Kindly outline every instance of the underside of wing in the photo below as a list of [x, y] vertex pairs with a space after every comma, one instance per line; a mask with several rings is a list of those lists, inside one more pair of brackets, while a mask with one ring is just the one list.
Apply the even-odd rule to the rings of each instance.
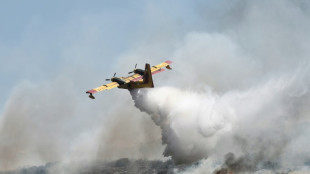
[[[166, 67], [167, 69], [171, 69], [171, 67], [169, 65], [173, 62], [169, 60], [167, 61], [166, 61], [162, 63], [155, 66], [152, 66], [151, 69], [151, 74], [153, 75], [158, 73], [161, 72], [165, 71], [166, 70], [162, 68]], [[133, 75], [122, 79], [128, 83], [131, 81], [136, 82], [143, 79], [143, 76], [142, 76], [138, 74], [135, 74]]]
[[111, 83], [104, 85], [98, 87], [90, 90], [85, 93], [89, 93], [91, 94], [105, 90], [108, 90], [119, 86], [119, 84], [115, 82], [111, 82]]

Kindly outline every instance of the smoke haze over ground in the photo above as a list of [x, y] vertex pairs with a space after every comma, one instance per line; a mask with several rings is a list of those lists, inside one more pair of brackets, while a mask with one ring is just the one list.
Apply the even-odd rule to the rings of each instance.
[[[123, 158], [164, 161], [162, 165], [170, 163], [170, 159], [177, 165], [185, 165], [184, 170], [170, 170], [182, 173], [223, 173], [231, 171], [238, 173], [288, 173], [292, 172], [309, 173], [310, 151], [308, 147], [310, 136], [309, 58], [310, 54], [310, 2], [301, 0], [295, 1], [267, 1], [221, 0], [216, 2], [212, 1], [154, 2], [119, 5], [111, 3], [102, 3], [102, 10], [86, 5], [86, 9], [91, 9], [92, 13], [78, 11], [81, 1], [68, 12], [66, 3], [60, 12], [64, 17], [60, 23], [53, 22], [43, 11], [33, 15], [20, 37], [8, 43], [7, 32], [4, 28], [0, 45], [1, 55], [2, 91], [9, 91], [1, 96], [0, 125], [0, 170], [10, 170], [27, 166], [44, 165], [50, 162], [58, 163], [48, 168], [48, 173], [76, 173], [99, 162], [106, 163]], [[147, 62], [153, 65], [166, 60], [171, 58], [173, 70], [154, 76], [155, 88], [129, 91], [116, 89], [96, 95], [96, 100], [88, 100], [84, 91], [101, 84], [117, 70], [117, 75], [123, 76], [134, 67], [135, 62], [140, 68]]]

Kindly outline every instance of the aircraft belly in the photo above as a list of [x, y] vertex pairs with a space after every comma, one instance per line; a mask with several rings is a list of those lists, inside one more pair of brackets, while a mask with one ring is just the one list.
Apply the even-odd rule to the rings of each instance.
[[129, 87], [129, 83], [128, 83], [126, 84], [125, 84], [118, 86], [118, 88], [127, 89], [131, 88]]

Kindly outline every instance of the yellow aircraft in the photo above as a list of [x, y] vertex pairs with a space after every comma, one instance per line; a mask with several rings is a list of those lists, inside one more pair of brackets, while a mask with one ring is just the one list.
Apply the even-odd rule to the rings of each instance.
[[145, 70], [141, 69], [136, 69], [137, 64], [135, 65], [135, 69], [127, 74], [135, 73], [133, 75], [126, 77], [115, 77], [116, 73], [114, 75], [111, 79], [106, 79], [106, 81], [112, 81], [111, 83], [92, 89], [86, 92], [92, 100], [96, 98], [93, 95], [93, 94], [104, 90], [108, 90], [116, 87], [125, 89], [146, 88], [154, 88], [154, 84], [153, 82], [152, 75], [156, 74], [160, 72], [162, 72], [166, 69], [162, 69], [165, 67], [170, 70], [172, 69], [169, 65], [173, 62], [169, 60], [155, 66], [150, 67], [150, 64], [146, 63], [145, 66]]

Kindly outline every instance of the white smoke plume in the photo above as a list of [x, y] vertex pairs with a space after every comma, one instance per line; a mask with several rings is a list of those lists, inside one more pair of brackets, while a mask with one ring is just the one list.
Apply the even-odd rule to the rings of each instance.
[[[234, 156], [245, 158], [242, 165], [242, 161], [236, 161], [241, 165], [234, 168], [230, 166], [235, 172], [239, 172], [243, 170], [248, 171], [254, 171], [261, 165], [271, 162], [288, 165], [284, 164], [289, 160], [294, 160], [287, 156], [288, 149], [291, 143], [296, 141], [296, 135], [304, 134], [310, 128], [303, 128], [309, 121], [309, 112], [307, 106], [304, 102], [310, 99], [305, 84], [296, 86], [303, 75], [298, 74], [299, 77], [272, 79], [265, 83], [242, 91], [238, 90], [226, 92], [222, 94], [218, 94], [211, 90], [201, 93], [190, 91], [185, 91], [174, 88], [159, 88], [144, 90], [145, 89], [131, 91], [134, 100], [137, 107], [141, 110], [150, 114], [153, 120], [162, 130], [162, 140], [166, 147], [164, 153], [165, 156], [171, 156], [176, 163], [189, 163], [209, 158], [221, 161], [225, 154], [230, 161], [234, 160]], [[306, 155], [304, 159], [294, 163], [296, 165], [303, 165], [310, 157]], [[294, 149], [295, 153], [303, 154], [303, 149]]]

